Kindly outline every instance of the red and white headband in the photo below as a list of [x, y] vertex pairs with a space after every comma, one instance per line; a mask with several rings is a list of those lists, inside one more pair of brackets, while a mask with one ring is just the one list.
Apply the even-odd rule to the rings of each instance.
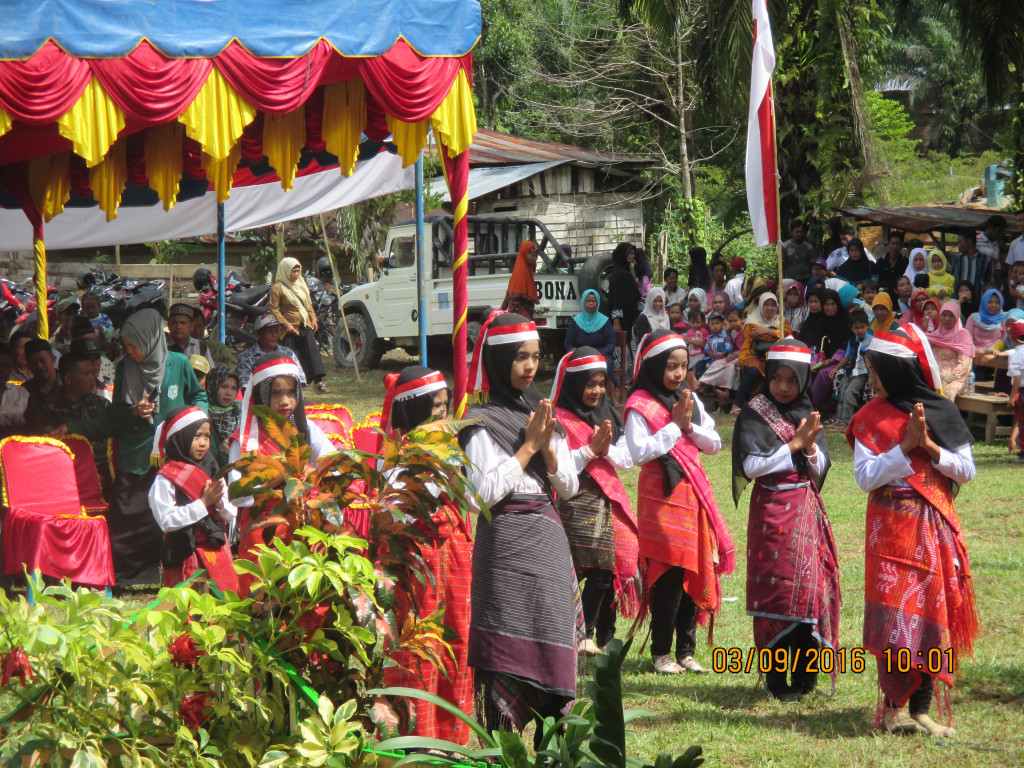
[[644, 360], [673, 349], [680, 348], [686, 349], [687, 345], [685, 341], [680, 335], [673, 333], [662, 337], [648, 345], [648, 340], [652, 334], [646, 334], [641, 341], [639, 346], [634, 368], [633, 377], [634, 381], [638, 378], [641, 366]]
[[167, 419], [160, 424], [155, 431], [151, 457], [161, 463], [166, 456], [166, 444], [170, 437], [191, 425], [209, 420], [208, 415], [198, 407], [194, 406], [180, 413], [172, 419]]
[[447, 387], [443, 374], [438, 371], [434, 371], [429, 374], [418, 379], [403, 384], [396, 387], [393, 399], [396, 402], [439, 391]]
[[907, 359], [918, 357], [918, 352], [914, 347], [912, 340], [886, 331], [877, 331], [868, 343], [867, 349], [894, 357]]
[[281, 376], [287, 376], [295, 378], [298, 386], [301, 370], [296, 362], [289, 357], [280, 357], [265, 362], [257, 366], [254, 371], [243, 397], [240, 419], [240, 446], [243, 453], [254, 451], [258, 449], [259, 441], [258, 434], [258, 419], [254, 416], [250, 416], [250, 408], [253, 391], [263, 382]]
[[482, 328], [476, 342], [470, 367], [470, 374], [467, 388], [470, 393], [480, 391], [489, 391], [489, 382], [487, 377], [486, 368], [483, 363], [483, 350], [485, 346], [491, 346], [503, 344], [520, 343], [528, 341], [539, 341], [539, 335], [533, 321], [496, 327], [491, 325], [496, 318], [510, 313], [500, 310], [495, 310], [489, 315]]
[[925, 332], [913, 323], [902, 328], [913, 341], [926, 383], [935, 391], [941, 393], [942, 386], [941, 372]]
[[808, 347], [802, 347], [786, 345], [774, 345], [768, 350], [767, 357], [767, 361], [785, 361], [810, 365], [812, 356], [811, 351]]
[[573, 360], [568, 359], [575, 353], [570, 352], [560, 360], [556, 368], [553, 389], [551, 395], [551, 402], [557, 404], [565, 375], [585, 371], [607, 371], [607, 359], [601, 355], [591, 355]]

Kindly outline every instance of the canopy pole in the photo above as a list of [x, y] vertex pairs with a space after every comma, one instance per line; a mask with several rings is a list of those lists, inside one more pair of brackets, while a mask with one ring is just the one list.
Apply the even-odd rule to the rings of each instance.
[[[333, 255], [332, 254], [324, 221], [323, 214], [319, 213], [319, 221], [324, 241], [324, 246], [331, 265], [333, 290], [335, 294], [338, 304], [338, 311], [341, 317], [343, 323], [356, 376], [357, 382], [361, 383], [361, 378], [349, 329], [346, 316], [343, 309], [339, 285], [339, 279]], [[335, 334], [339, 330], [335, 328]]]
[[468, 292], [467, 287], [468, 265], [468, 198], [469, 153], [468, 148], [453, 158], [444, 143], [439, 143], [441, 157], [452, 204], [454, 227], [452, 247], [453, 267], [452, 271], [453, 285], [453, 326], [452, 343], [453, 347], [454, 413], [456, 418], [463, 418], [468, 408], [468, 374], [467, 351]]
[[37, 335], [44, 340], [49, 339], [48, 297], [46, 272], [47, 260], [43, 230], [43, 223], [40, 217], [38, 224], [33, 226], [34, 266], [34, 285], [37, 303], [36, 313], [37, 317]]
[[424, 233], [423, 176], [423, 155], [421, 151], [417, 159], [415, 167], [415, 208], [416, 230], [416, 249], [417, 269], [419, 276], [417, 283], [418, 305], [418, 319], [420, 358], [420, 364], [428, 367], [426, 312], [426, 286], [432, 275], [428, 270], [429, 266], [426, 262], [425, 254]]
[[218, 277], [217, 289], [218, 299], [218, 340], [223, 345], [226, 341], [226, 321], [225, 290], [226, 280], [225, 276], [226, 266], [224, 207], [224, 203], [217, 203], [217, 243]]

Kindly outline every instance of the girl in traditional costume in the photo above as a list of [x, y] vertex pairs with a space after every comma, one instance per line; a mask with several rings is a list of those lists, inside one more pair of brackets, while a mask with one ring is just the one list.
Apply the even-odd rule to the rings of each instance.
[[622, 417], [607, 399], [607, 361], [596, 349], [582, 346], [561, 359], [557, 368], [552, 394], [556, 417], [564, 430], [579, 479], [579, 492], [571, 498], [558, 498], [557, 508], [569, 542], [577, 577], [585, 581], [581, 597], [586, 633], [581, 649], [588, 655], [596, 655], [614, 636], [617, 607], [627, 616], [635, 615], [640, 599], [637, 522], [627, 494], [616, 472], [632, 467], [632, 459], [625, 441]]
[[473, 407], [468, 415], [481, 421], [462, 429], [460, 439], [470, 463], [467, 476], [490, 511], [490, 519], [481, 516], [477, 525], [473, 561], [469, 663], [475, 669], [478, 715], [489, 730], [501, 727], [521, 731], [535, 715], [558, 717], [576, 697], [577, 644], [582, 634], [582, 618], [568, 540], [554, 504], [555, 493], [561, 499], [571, 498], [578, 490], [578, 474], [549, 400], [542, 400], [533, 382], [539, 363], [539, 338], [535, 325], [523, 316], [497, 311], [488, 316], [476, 343], [470, 373], [470, 390], [485, 393], [488, 401]]
[[954, 503], [959, 486], [975, 477], [976, 470], [971, 451], [972, 438], [955, 405], [939, 393], [939, 373], [923, 335], [912, 328], [875, 334], [865, 355], [874, 398], [856, 413], [846, 432], [853, 451], [856, 484], [868, 493], [863, 646], [876, 657], [883, 704], [878, 715], [889, 732], [923, 732], [938, 736], [950, 736], [952, 729], [934, 722], [928, 715], [934, 678], [952, 688], [954, 669], [970, 652], [979, 627], [967, 550]]
[[788, 684], [786, 670], [773, 667], [764, 675], [769, 696], [785, 701], [797, 701], [816, 686], [818, 661], [807, 654], [808, 649], [837, 648], [840, 600], [838, 560], [831, 525], [819, 493], [831, 463], [818, 412], [813, 412], [810, 391], [812, 350], [800, 341], [788, 339], [777, 342], [768, 352], [766, 368], [767, 389], [750, 400], [737, 419], [733, 444], [733, 497], [737, 504], [745, 486], [753, 479], [747, 535], [747, 614], [753, 617], [754, 641], [758, 650], [773, 650], [787, 647], [792, 676]]
[[227, 463], [229, 441], [239, 426], [241, 405], [237, 398], [239, 387], [238, 376], [234, 370], [225, 366], [215, 366], [206, 377], [205, 388], [207, 393], [209, 414], [211, 423], [212, 452], [220, 467]]
[[[640, 554], [646, 564], [646, 601], [650, 608], [652, 650], [655, 670], [665, 674], [706, 671], [694, 658], [697, 622], [703, 623], [721, 606], [720, 575], [734, 570], [733, 543], [700, 460], [700, 451], [712, 455], [721, 449], [721, 439], [699, 399], [683, 386], [687, 368], [686, 341], [672, 331], [657, 331], [644, 338], [638, 348], [633, 387], [626, 405], [626, 439], [634, 464], [642, 465], [638, 487], [638, 518]], [[671, 656], [673, 634], [676, 638], [676, 659]]]
[[[468, 663], [472, 538], [468, 519], [463, 508], [449, 498], [436, 486], [428, 482], [427, 486], [438, 500], [438, 506], [432, 517], [431, 544], [420, 544], [420, 554], [433, 582], [420, 584], [413, 601], [403, 594], [398, 596], [403, 614], [408, 614], [414, 602], [422, 618], [444, 606], [443, 624], [455, 633], [448, 641], [452, 653], [439, 653], [444, 660], [444, 670], [422, 662], [416, 654], [400, 648], [391, 658], [399, 665], [385, 669], [385, 683], [389, 686], [413, 687], [438, 695], [464, 711], [471, 711], [473, 702], [473, 675]], [[386, 377], [386, 396], [381, 419], [384, 432], [397, 439], [432, 418], [447, 418], [450, 395], [442, 373], [416, 364]], [[447, 740], [466, 745], [470, 731], [465, 723], [431, 703], [415, 699], [416, 735]]]
[[200, 569], [205, 569], [221, 591], [238, 591], [238, 580], [227, 538], [228, 525], [235, 519], [236, 509], [228, 499], [227, 488], [223, 480], [212, 480], [218, 469], [211, 445], [211, 425], [206, 413], [194, 406], [173, 409], [157, 429], [154, 439], [153, 455], [161, 465], [148, 494], [150, 509], [164, 536], [160, 554], [164, 586], [175, 586]]

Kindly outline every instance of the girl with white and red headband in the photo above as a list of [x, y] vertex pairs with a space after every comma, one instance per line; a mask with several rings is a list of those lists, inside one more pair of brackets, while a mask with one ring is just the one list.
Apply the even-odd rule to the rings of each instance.
[[[700, 400], [684, 386], [688, 359], [685, 339], [669, 330], [660, 330], [646, 336], [638, 346], [631, 393], [626, 404], [626, 439], [634, 464], [641, 464], [637, 506], [640, 554], [646, 563], [645, 588], [651, 615], [651, 648], [656, 671], [665, 674], [706, 671], [695, 659], [697, 621], [705, 622], [721, 605], [720, 573], [730, 573], [734, 566], [733, 543], [700, 460], [700, 452], [712, 455], [721, 450], [721, 439]], [[672, 637], [676, 635], [676, 659], [671, 658]]]
[[579, 492], [571, 498], [558, 498], [557, 508], [567, 535], [577, 576], [583, 583], [581, 595], [586, 635], [580, 649], [588, 655], [597, 655], [614, 636], [617, 608], [628, 616], [635, 616], [640, 598], [639, 550], [636, 518], [627, 494], [617, 473], [633, 466], [625, 439], [622, 418], [605, 393], [608, 384], [607, 361], [596, 349], [584, 346], [563, 357], [557, 367], [552, 394], [556, 417], [564, 429], [579, 478]]
[[174, 409], [157, 428], [154, 439], [153, 456], [161, 466], [148, 493], [149, 505], [156, 522], [164, 533], [160, 554], [164, 586], [175, 586], [200, 569], [205, 569], [221, 591], [238, 591], [238, 580], [227, 538], [228, 526], [235, 520], [236, 508], [228, 499], [226, 483], [221, 479], [211, 480], [218, 468], [212, 448], [210, 419], [203, 410], [193, 405]]
[[946, 707], [955, 669], [971, 653], [979, 625], [969, 558], [954, 501], [960, 486], [977, 474], [971, 448], [973, 439], [955, 404], [940, 393], [941, 377], [924, 333], [911, 324], [904, 329], [877, 332], [864, 353], [874, 397], [855, 414], [845, 434], [854, 452], [854, 475], [859, 488], [869, 493], [866, 524], [865, 601], [863, 647], [876, 657], [882, 698], [877, 718], [890, 733], [925, 733], [940, 737], [952, 735], [951, 727], [933, 721], [928, 714], [934, 679], [947, 686]]
[[[460, 439], [469, 461], [468, 478], [491, 514], [479, 518], [474, 546], [469, 664], [475, 668], [478, 709], [489, 731], [501, 727], [520, 731], [537, 716], [558, 718], [576, 697], [577, 643], [577, 585], [568, 542], [555, 506], [555, 498], [571, 498], [578, 490], [578, 474], [549, 400], [542, 400], [533, 381], [540, 363], [539, 337], [534, 323], [519, 315], [498, 311], [489, 315], [476, 342], [470, 373], [470, 389], [485, 395], [487, 402], [474, 406], [468, 415], [482, 420], [461, 430]], [[538, 722], [538, 738], [544, 733]]]
[[[796, 339], [785, 339], [772, 346], [767, 353], [765, 390], [748, 401], [737, 420], [733, 435], [733, 498], [737, 505], [745, 485], [753, 481], [747, 532], [746, 613], [753, 618], [755, 648], [771, 651], [772, 668], [762, 669], [770, 697], [793, 703], [815, 688], [821, 648], [837, 652], [840, 601], [838, 560], [832, 529], [819, 492], [829, 468], [830, 459], [819, 413], [813, 410], [811, 398], [811, 348]], [[780, 658], [776, 658], [776, 649], [784, 649]], [[792, 680], [787, 683], [787, 666]]]
[[[385, 685], [415, 687], [441, 697], [467, 713], [473, 710], [473, 672], [468, 666], [470, 587], [472, 572], [472, 538], [464, 500], [461, 504], [445, 496], [439, 487], [428, 481], [427, 486], [437, 499], [438, 505], [432, 516], [431, 543], [420, 545], [421, 558], [432, 575], [432, 583], [421, 584], [414, 595], [419, 615], [425, 617], [444, 605], [443, 623], [455, 633], [449, 641], [450, 654], [438, 649], [438, 656], [444, 659], [444, 670], [422, 662], [418, 655], [401, 648], [391, 656], [397, 665], [385, 669]], [[417, 365], [407, 367], [397, 374], [390, 374], [385, 378], [386, 394], [381, 420], [384, 431], [394, 438], [398, 438], [432, 418], [448, 418], [450, 392], [440, 371]], [[414, 703], [416, 715], [415, 735], [440, 738], [464, 745], [468, 743], [470, 729], [464, 722], [433, 704], [416, 699]], [[410, 598], [400, 592], [397, 596], [400, 625], [411, 608]]]

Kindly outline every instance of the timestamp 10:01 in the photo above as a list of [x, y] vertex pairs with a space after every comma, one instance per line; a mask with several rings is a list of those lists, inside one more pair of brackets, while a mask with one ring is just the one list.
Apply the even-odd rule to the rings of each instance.
[[950, 673], [954, 670], [954, 654], [952, 648], [932, 648], [914, 651], [908, 648], [885, 648], [879, 661], [880, 665], [890, 673], [900, 673], [905, 674], [913, 671], [924, 672], [930, 674]]

